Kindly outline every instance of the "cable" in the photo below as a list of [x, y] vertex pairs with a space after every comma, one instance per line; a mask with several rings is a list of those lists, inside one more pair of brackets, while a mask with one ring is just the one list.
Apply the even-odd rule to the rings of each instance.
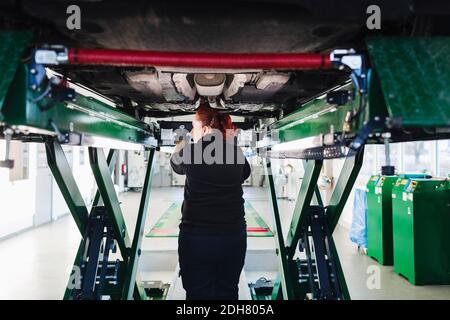
[[[37, 97], [33, 99], [31, 99], [31, 102], [34, 103], [41, 101], [42, 99], [50, 93], [51, 89], [51, 84], [50, 80], [47, 84], [47, 86], [43, 93]], [[40, 106], [39, 106], [40, 108], [42, 107]]]

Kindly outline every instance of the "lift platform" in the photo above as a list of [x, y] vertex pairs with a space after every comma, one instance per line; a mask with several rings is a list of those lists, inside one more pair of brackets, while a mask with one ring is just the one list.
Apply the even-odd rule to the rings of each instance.
[[[181, 53], [59, 47], [36, 48], [30, 53], [32, 34], [28, 32], [0, 32], [0, 123], [7, 146], [12, 139], [45, 144], [48, 164], [74, 219], [82, 237], [64, 299], [148, 299], [137, 271], [149, 200], [154, 155], [165, 142], [163, 129], [178, 128], [180, 123], [147, 123], [141, 115], [134, 116], [94, 90], [80, 86], [52, 70], [54, 65], [69, 64], [74, 68], [84, 65], [121, 66], [164, 66], [207, 69], [210, 73], [252, 68], [286, 70], [333, 69], [350, 75], [348, 80], [323, 92], [267, 125], [261, 122], [249, 123], [255, 133], [255, 151], [265, 159], [280, 275], [272, 292], [272, 299], [351, 299], [333, 237], [333, 233], [361, 167], [366, 144], [395, 142], [450, 138], [450, 65], [450, 38], [367, 38], [368, 53], [349, 49], [335, 50], [328, 54], [307, 53], [273, 54], [235, 54]], [[106, 158], [98, 143], [99, 138], [114, 142], [139, 145], [147, 150], [148, 164], [135, 229], [131, 238], [126, 226], [111, 177], [118, 150], [112, 148]], [[303, 162], [305, 172], [295, 206], [294, 214], [287, 235], [282, 232], [271, 163], [273, 158], [293, 158]], [[98, 189], [92, 209], [88, 212], [62, 148], [64, 144], [89, 146], [89, 160]], [[323, 204], [317, 184], [324, 159], [344, 158], [345, 162], [328, 205]], [[300, 140], [295, 149], [281, 150], [274, 146]], [[1, 166], [10, 167], [14, 165], [7, 152]], [[27, 53], [31, 58], [22, 60]]]

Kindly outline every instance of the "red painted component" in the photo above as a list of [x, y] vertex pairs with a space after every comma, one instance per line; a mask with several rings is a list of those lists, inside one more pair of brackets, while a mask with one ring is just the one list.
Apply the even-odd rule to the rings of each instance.
[[161, 66], [195, 68], [232, 69], [284, 69], [293, 70], [324, 69], [331, 68], [330, 55], [306, 53], [204, 53], [182, 52], [166, 52], [146, 51], [128, 50], [94, 49], [70, 48], [68, 54], [69, 64], [101, 65], [122, 66]]
[[122, 164], [121, 167], [121, 173], [122, 175], [126, 175], [127, 173], [127, 166], [126, 164]]
[[270, 231], [269, 229], [262, 227], [247, 227], [247, 231], [250, 232], [266, 232]]

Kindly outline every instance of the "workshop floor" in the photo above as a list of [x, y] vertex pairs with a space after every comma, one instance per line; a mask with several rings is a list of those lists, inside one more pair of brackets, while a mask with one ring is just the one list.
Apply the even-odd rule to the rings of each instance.
[[[0, 241], [0, 299], [61, 299], [66, 285], [80, 237], [71, 216], [66, 216], [54, 222]], [[393, 272], [393, 268], [380, 266], [361, 252], [357, 248], [348, 238], [348, 230], [338, 226], [334, 236], [352, 299], [450, 299], [450, 286], [413, 286]], [[165, 277], [173, 277], [177, 261], [176, 251], [177, 245], [177, 238], [145, 238], [143, 242], [143, 256], [140, 267], [144, 278], [151, 273], [152, 278], [159, 275], [161, 279]], [[246, 282], [253, 281], [262, 274], [257, 267], [268, 270], [274, 267], [272, 257], [274, 246], [273, 238], [248, 238], [248, 254], [240, 291], [245, 291]], [[151, 193], [150, 208], [146, 225], [146, 232], [157, 221], [159, 217], [173, 202], [182, 198], [182, 188], [154, 188]], [[272, 226], [266, 190], [260, 188], [245, 188], [245, 197], [259, 213], [269, 226]], [[134, 221], [139, 204], [140, 193], [129, 192], [121, 195], [122, 206], [130, 235], [134, 232]], [[282, 217], [283, 228], [287, 229], [294, 203], [290, 201], [280, 200], [280, 211], [285, 213]], [[367, 284], [373, 269], [379, 270], [380, 284], [379, 289], [369, 289]], [[248, 293], [240, 292], [242, 299], [248, 298]], [[183, 296], [175, 292], [172, 298], [177, 299]], [[265, 265], [261, 261], [269, 261]]]

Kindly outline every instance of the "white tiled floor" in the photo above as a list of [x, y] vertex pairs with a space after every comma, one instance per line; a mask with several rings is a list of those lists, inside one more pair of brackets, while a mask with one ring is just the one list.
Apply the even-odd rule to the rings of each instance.
[[[20, 234], [0, 242], [0, 299], [61, 299], [64, 291], [80, 238], [79, 234], [71, 217], [67, 216], [52, 223]], [[339, 254], [351, 295], [353, 299], [450, 299], [450, 286], [412, 286], [404, 279], [393, 273], [392, 267], [379, 266], [372, 260], [358, 251], [356, 247], [348, 238], [348, 230], [338, 227], [334, 235]], [[170, 281], [173, 277], [177, 261], [177, 239], [145, 238], [142, 247], [144, 252], [140, 267], [143, 272], [143, 277], [156, 275], [162, 280]], [[273, 238], [248, 238], [248, 253], [245, 270], [246, 281], [253, 281], [261, 274], [272, 267], [270, 255], [274, 248]], [[152, 190], [146, 230], [150, 228], [173, 201], [182, 198], [182, 188], [157, 188]], [[266, 196], [266, 190], [259, 188], [245, 188], [245, 199], [250, 202], [271, 227], [270, 208]], [[122, 207], [130, 236], [134, 233], [134, 221], [139, 204], [139, 193], [127, 193], [120, 196]], [[370, 265], [378, 266], [380, 271], [380, 289], [369, 290], [366, 284], [368, 277], [367, 270]], [[280, 201], [279, 205], [282, 216], [283, 229], [287, 230], [294, 202]], [[267, 264], [263, 267], [261, 261]]]

